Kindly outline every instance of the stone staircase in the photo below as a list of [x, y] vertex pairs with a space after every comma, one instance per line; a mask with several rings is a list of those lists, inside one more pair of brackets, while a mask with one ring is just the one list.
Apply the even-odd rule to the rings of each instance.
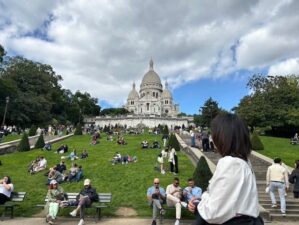
[[[251, 155], [250, 159], [256, 176], [257, 184], [259, 199], [259, 203], [262, 207], [261, 210], [261, 214], [264, 218], [268, 220], [279, 221], [299, 221], [299, 199], [293, 199], [293, 186], [294, 185], [290, 184], [290, 188], [287, 194], [286, 199], [286, 215], [284, 218], [281, 214], [280, 209], [280, 202], [279, 197], [277, 192], [276, 195], [276, 199], [278, 207], [276, 208], [271, 208], [271, 200], [269, 194], [265, 193], [266, 183], [266, 177], [267, 169], [270, 163], [263, 160], [253, 155]], [[218, 160], [220, 159], [220, 155], [217, 153], [209, 151], [210, 152], [204, 152], [204, 155], [210, 159], [213, 163], [217, 165]], [[189, 145], [191, 141], [190, 142], [190, 137], [186, 136], [181, 136], [185, 143]]]

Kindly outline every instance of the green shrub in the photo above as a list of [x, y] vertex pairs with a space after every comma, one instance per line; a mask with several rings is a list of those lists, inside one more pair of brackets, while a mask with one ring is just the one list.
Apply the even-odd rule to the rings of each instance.
[[172, 133], [169, 139], [168, 145], [174, 148], [175, 148], [176, 151], [180, 151], [180, 146], [178, 141], [175, 135], [175, 134]]
[[40, 135], [35, 145], [35, 148], [43, 148], [45, 145], [43, 134], [40, 134]]
[[82, 135], [82, 129], [81, 124], [78, 123], [75, 130], [74, 135]]
[[28, 135], [31, 136], [35, 136], [36, 134], [37, 129], [35, 125], [32, 125], [29, 131]]
[[263, 150], [264, 148], [264, 147], [257, 133], [255, 132], [254, 132], [251, 137], [251, 141], [252, 149], [255, 150]]
[[213, 175], [211, 171], [205, 158], [206, 157], [200, 157], [199, 162], [198, 160], [197, 166], [193, 174], [193, 178], [195, 182], [195, 185], [199, 187], [204, 191], [206, 190], [209, 184], [209, 180], [211, 179]]
[[17, 145], [17, 150], [20, 151], [28, 151], [30, 150], [30, 146], [28, 136], [24, 131], [24, 133], [20, 142], [18, 146]]
[[163, 125], [162, 134], [167, 135], [169, 135], [169, 130], [167, 125], [165, 125], [164, 127]]

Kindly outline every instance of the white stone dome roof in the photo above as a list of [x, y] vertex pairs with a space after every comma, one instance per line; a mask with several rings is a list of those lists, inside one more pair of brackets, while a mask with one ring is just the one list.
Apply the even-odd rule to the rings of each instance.
[[144, 76], [142, 80], [141, 85], [140, 84], [141, 89], [148, 88], [155, 88], [162, 89], [161, 79], [160, 78], [158, 74], [154, 71], [153, 66], [153, 62], [154, 61], [150, 60], [150, 66], [149, 70]]
[[165, 98], [169, 99], [172, 99], [172, 95], [168, 89], [164, 89], [166, 90], [163, 90], [161, 97], [163, 99], [167, 99]]
[[128, 99], [131, 99], [129, 100], [134, 99], [138, 99], [139, 97], [139, 95], [135, 88], [135, 83], [133, 83], [133, 88], [130, 92], [128, 96]]
[[172, 99], [172, 95], [170, 91], [168, 89], [168, 84], [166, 80], [165, 87], [165, 88], [162, 93], [161, 98], [164, 99]]

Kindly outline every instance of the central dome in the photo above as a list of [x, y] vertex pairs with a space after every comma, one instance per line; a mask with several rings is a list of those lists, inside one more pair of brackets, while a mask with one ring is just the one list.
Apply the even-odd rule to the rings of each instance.
[[144, 76], [142, 80], [142, 82], [140, 86], [141, 89], [148, 88], [153, 88], [162, 89], [162, 87], [161, 80], [158, 74], [154, 71], [153, 66], [153, 61], [151, 58], [149, 65], [149, 70]]

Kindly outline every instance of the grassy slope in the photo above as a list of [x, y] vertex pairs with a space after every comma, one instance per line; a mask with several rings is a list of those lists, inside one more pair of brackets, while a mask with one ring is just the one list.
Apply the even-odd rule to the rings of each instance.
[[22, 135], [10, 135], [12, 134], [5, 136], [1, 143], [8, 142], [20, 139], [22, 138]]
[[[84, 176], [91, 179], [98, 192], [112, 192], [112, 208], [104, 210], [104, 215], [112, 215], [118, 207], [131, 207], [137, 210], [138, 216], [151, 216], [151, 210], [147, 207], [146, 196], [146, 190], [152, 183], [154, 177], [160, 177], [161, 187], [165, 187], [172, 182], [174, 175], [170, 174], [162, 175], [153, 170], [159, 150], [140, 150], [140, 143], [145, 137], [151, 142], [156, 138], [160, 139], [160, 136], [144, 135], [138, 135], [134, 136], [126, 136], [125, 138], [129, 145], [119, 146], [115, 142], [106, 142], [106, 135], [100, 139], [101, 143], [94, 146], [89, 146], [90, 136], [75, 136], [64, 141], [53, 145], [53, 150], [62, 144], [68, 144], [70, 150], [76, 148], [79, 155], [83, 149], [87, 149], [89, 153], [89, 158], [85, 160], [77, 160], [76, 162], [84, 168]], [[26, 191], [28, 194], [26, 199], [22, 206], [17, 209], [16, 215], [29, 216], [41, 211], [34, 206], [43, 202], [47, 189], [44, 171], [34, 175], [30, 175], [27, 171], [27, 165], [35, 158], [39, 155], [45, 156], [48, 161], [48, 168], [58, 163], [60, 160], [61, 155], [52, 153], [55, 151], [46, 152], [39, 150], [33, 150], [29, 152], [19, 152], [1, 156], [3, 164], [0, 168], [0, 175], [8, 174], [12, 177], [15, 187], [15, 191]], [[178, 152], [179, 164], [179, 176], [182, 188], [187, 185], [186, 179], [191, 177], [195, 168], [183, 153]], [[138, 162], [125, 165], [111, 165], [110, 160], [116, 151], [126, 154], [135, 155], [138, 157]], [[78, 192], [83, 186], [82, 182], [77, 183], [67, 183], [61, 184], [66, 192]], [[71, 162], [67, 160], [67, 168], [70, 168]], [[69, 213], [69, 210], [63, 210], [63, 214]], [[185, 211], [183, 215], [189, 215]]]
[[264, 145], [264, 150], [260, 151], [259, 152], [271, 158], [280, 157], [283, 161], [286, 164], [292, 167], [294, 166], [294, 161], [299, 159], [299, 145], [292, 145], [290, 144], [290, 140], [286, 138], [278, 138], [274, 137], [260, 136], [261, 140]]

